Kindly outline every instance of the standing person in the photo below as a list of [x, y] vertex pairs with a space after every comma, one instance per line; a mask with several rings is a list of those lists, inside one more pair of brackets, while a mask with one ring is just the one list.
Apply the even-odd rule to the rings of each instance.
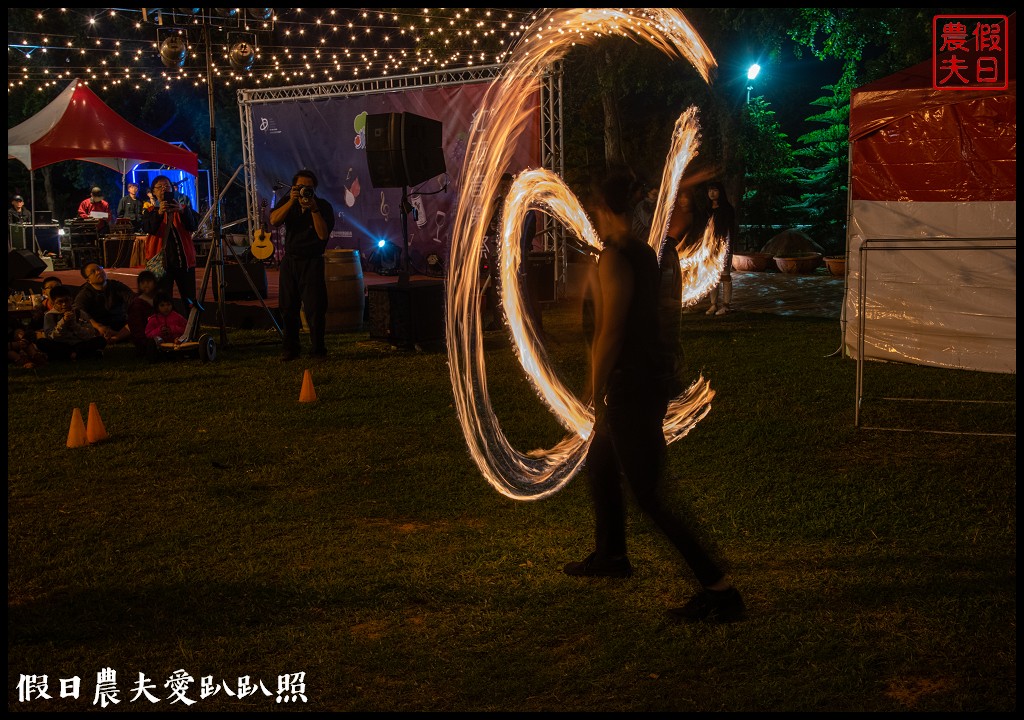
[[[738, 240], [739, 233], [735, 209], [728, 199], [724, 185], [720, 182], [714, 181], [709, 184], [707, 189], [708, 209], [707, 214], [717, 236], [725, 236], [727, 244], [727, 253], [722, 270], [719, 283], [711, 290], [711, 304], [706, 315], [723, 315], [729, 312], [732, 299], [733, 288], [731, 274], [732, 258], [735, 244]], [[721, 299], [719, 302], [719, 289], [721, 289]]]
[[706, 224], [698, 210], [698, 204], [694, 199], [692, 190], [686, 186], [681, 186], [676, 200], [676, 204], [669, 222], [667, 233], [670, 240], [674, 242], [677, 253], [682, 254], [685, 249], [700, 241], [704, 231]]
[[635, 236], [644, 241], [648, 240], [650, 233], [650, 228], [656, 206], [659, 188], [644, 182], [641, 186], [642, 196], [633, 209], [632, 218], [632, 231]]
[[93, 186], [90, 191], [90, 196], [81, 202], [78, 209], [78, 215], [80, 219], [95, 219], [97, 222], [97, 233], [102, 234], [106, 232], [109, 224], [111, 210], [109, 204], [105, 201], [102, 189], [98, 186]]
[[139, 188], [136, 183], [129, 183], [127, 187], [127, 195], [121, 198], [118, 205], [117, 214], [118, 219], [124, 218], [131, 222], [133, 229], [137, 230], [141, 228], [142, 212], [142, 208], [143, 204], [141, 199], [137, 197]]
[[300, 310], [304, 307], [310, 333], [311, 351], [313, 356], [322, 358], [327, 356], [325, 333], [327, 301], [324, 254], [334, 223], [333, 207], [329, 202], [316, 196], [317, 179], [311, 171], [304, 169], [295, 174], [287, 201], [274, 208], [268, 220], [273, 227], [285, 226], [284, 255], [280, 264], [279, 287], [279, 310], [284, 322], [284, 347], [281, 359], [286, 362], [296, 359], [300, 352]]
[[684, 521], [661, 503], [658, 493], [663, 479], [667, 452], [663, 424], [670, 396], [680, 390], [675, 367], [677, 360], [660, 335], [658, 314], [660, 274], [656, 254], [650, 246], [632, 234], [628, 200], [628, 176], [613, 174], [592, 189], [588, 212], [604, 245], [598, 261], [594, 295], [595, 333], [591, 349], [591, 388], [595, 411], [595, 423], [585, 465], [594, 506], [596, 548], [584, 561], [567, 563], [563, 570], [569, 576], [630, 577], [633, 571], [626, 552], [625, 526], [626, 512], [620, 477], [625, 477], [641, 510], [652, 520], [678, 550], [703, 589], [682, 607], [667, 611], [671, 619], [692, 622], [726, 622], [738, 619], [745, 613], [742, 599], [723, 571]]
[[25, 208], [25, 203], [24, 198], [20, 195], [15, 195], [11, 201], [11, 206], [8, 212], [8, 224], [31, 224], [31, 214]]
[[147, 263], [162, 252], [163, 277], [158, 277], [158, 290], [172, 296], [175, 285], [186, 312], [196, 303], [196, 254], [192, 235], [198, 226], [198, 215], [174, 191], [174, 187], [169, 177], [161, 175], [154, 179], [152, 187], [155, 203], [154, 207], [142, 213], [142, 227], [147, 236], [145, 255]]
[[[87, 321], [109, 344], [118, 343], [131, 337], [130, 328], [127, 322], [127, 311], [136, 294], [126, 285], [118, 281], [108, 279], [104, 268], [96, 262], [89, 262], [81, 270], [81, 275], [88, 282], [79, 289], [74, 301], [74, 309], [80, 313], [81, 319]], [[56, 292], [56, 287], [51, 293]]]

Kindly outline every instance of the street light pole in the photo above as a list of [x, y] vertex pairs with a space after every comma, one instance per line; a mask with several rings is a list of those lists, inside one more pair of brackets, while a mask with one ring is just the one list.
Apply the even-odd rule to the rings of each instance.
[[758, 64], [754, 63], [748, 68], [747, 77], [748, 81], [746, 102], [749, 106], [750, 98], [750, 94], [753, 88], [753, 81], [759, 73], [761, 68]]

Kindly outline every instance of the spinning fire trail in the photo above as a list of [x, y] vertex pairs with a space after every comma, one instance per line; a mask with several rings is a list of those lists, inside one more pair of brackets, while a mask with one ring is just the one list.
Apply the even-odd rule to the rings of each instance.
[[[671, 58], [688, 59], [707, 82], [715, 61], [699, 36], [678, 10], [662, 8], [630, 9], [554, 9], [539, 20], [524, 37], [503, 74], [488, 93], [470, 131], [474, 141], [466, 156], [463, 178], [466, 201], [459, 204], [452, 235], [446, 321], [450, 373], [457, 410], [471, 456], [489, 483], [499, 492], [513, 499], [536, 500], [557, 492], [578, 472], [585, 458], [594, 418], [592, 408], [580, 402], [548, 367], [534, 327], [525, 311], [516, 274], [521, 261], [518, 234], [523, 214], [532, 207], [547, 213], [596, 253], [603, 246], [575, 196], [556, 175], [545, 170], [529, 170], [518, 175], [505, 202], [499, 249], [503, 313], [521, 364], [539, 395], [569, 433], [553, 448], [522, 453], [511, 447], [495, 416], [489, 399], [479, 302], [482, 281], [479, 271], [486, 222], [503, 169], [507, 168], [516, 142], [530, 120], [527, 101], [537, 92], [544, 67], [560, 59], [576, 44], [591, 44], [610, 34], [652, 44]], [[663, 176], [649, 242], [659, 250], [684, 169], [697, 152], [696, 110], [691, 107], [677, 121]], [[716, 283], [726, 253], [725, 244], [707, 229], [701, 242], [680, 254], [684, 286], [680, 303], [693, 304]], [[709, 411], [714, 394], [707, 380], [699, 376], [683, 394], [671, 401], [663, 427], [670, 443], [688, 433]]]

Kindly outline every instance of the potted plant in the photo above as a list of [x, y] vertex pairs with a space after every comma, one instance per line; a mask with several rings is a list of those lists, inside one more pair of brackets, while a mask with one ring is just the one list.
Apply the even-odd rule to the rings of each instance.
[[833, 255], [831, 256], [825, 256], [824, 261], [829, 272], [832, 276], [839, 277], [844, 277], [846, 270], [846, 255]]
[[797, 253], [777, 255], [774, 258], [776, 265], [781, 272], [788, 274], [810, 274], [819, 266], [823, 254], [815, 252], [805, 252], [803, 253]]
[[735, 252], [732, 257], [732, 269], [738, 271], [754, 271], [761, 272], [767, 269], [772, 259], [771, 255], [767, 253], [753, 252]]

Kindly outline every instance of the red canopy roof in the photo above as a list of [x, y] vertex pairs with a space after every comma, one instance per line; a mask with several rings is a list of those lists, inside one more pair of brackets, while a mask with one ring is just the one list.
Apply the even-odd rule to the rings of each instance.
[[8, 131], [8, 158], [18, 160], [31, 170], [65, 160], [82, 160], [107, 166], [123, 174], [140, 164], [152, 162], [183, 170], [193, 175], [198, 173], [198, 160], [196, 154], [148, 134], [133, 125], [112, 110], [89, 88], [75, 79], [57, 98], [35, 115]]
[[1010, 54], [1007, 89], [952, 91], [932, 88], [932, 61], [927, 61], [852, 90], [850, 102], [851, 186], [852, 200], [942, 202], [1016, 201], [1016, 110], [1015, 13], [1009, 19], [1007, 44]]

